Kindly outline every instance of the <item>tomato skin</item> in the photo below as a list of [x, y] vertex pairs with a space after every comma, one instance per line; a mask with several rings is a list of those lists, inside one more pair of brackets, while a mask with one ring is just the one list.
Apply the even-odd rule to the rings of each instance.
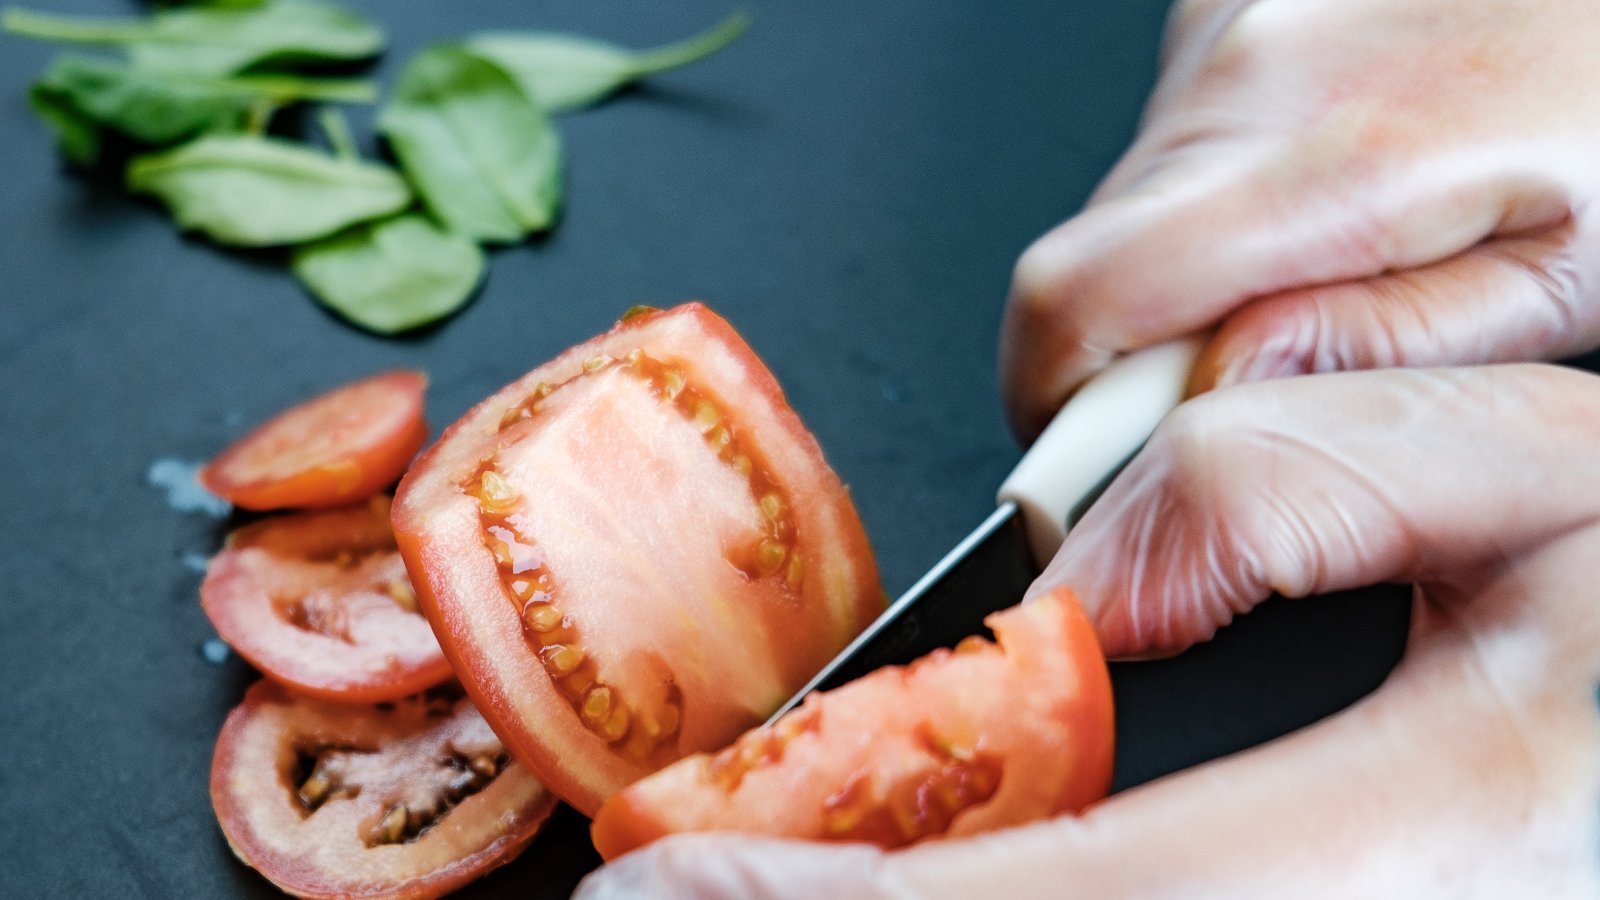
[[[467, 700], [458, 701], [446, 714], [425, 710], [433, 702], [417, 696], [386, 708], [341, 704], [291, 695], [271, 681], [254, 684], [225, 722], [214, 754], [210, 785], [212, 803], [227, 842], [237, 857], [285, 892], [302, 898], [362, 898], [366, 900], [423, 900], [447, 894], [518, 856], [552, 812], [556, 799], [514, 760], [438, 816], [433, 826], [401, 843], [372, 842], [370, 835], [396, 797], [410, 799], [427, 791], [417, 783], [471, 773], [444, 768], [438, 760], [452, 753], [495, 753], [502, 747]], [[337, 784], [329, 797], [310, 813], [301, 799], [297, 756], [317, 747], [356, 749], [360, 761], [346, 769], [359, 789], [342, 795]]]
[[425, 374], [413, 371], [391, 371], [340, 387], [283, 411], [230, 446], [199, 471], [199, 480], [207, 489], [239, 507], [259, 511], [289, 508], [315, 508], [337, 506], [364, 499], [395, 483], [427, 439], [428, 430], [424, 417]]
[[1085, 808], [1109, 792], [1113, 751], [1113, 718], [1109, 676], [1091, 627], [1070, 591], [1063, 590], [989, 617], [1000, 646], [984, 642], [932, 654], [906, 667], [889, 667], [825, 694], [815, 695], [774, 725], [754, 730], [717, 755], [693, 755], [620, 791], [601, 808], [592, 825], [594, 844], [607, 861], [674, 832], [739, 831], [809, 839], [866, 841], [893, 848], [921, 840], [974, 834]]
[[[758, 722], [875, 617], [884, 603], [867, 539], [844, 489], [770, 374], [728, 324], [698, 303], [628, 318], [606, 333], [566, 352], [507, 386], [464, 415], [414, 464], [397, 491], [394, 513], [395, 534], [421, 603], [458, 675], [513, 753], [561, 798], [589, 815], [615, 790], [683, 753], [720, 746], [744, 728]], [[580, 376], [595, 358], [622, 358], [639, 349], [682, 368], [756, 444], [771, 475], [791, 498], [806, 573], [797, 597], [786, 605], [757, 597], [723, 612], [749, 627], [730, 638], [729, 655], [768, 660], [770, 671], [757, 686], [740, 672], [718, 671], [715, 657], [697, 674], [678, 667], [666, 682], [684, 690], [682, 729], [661, 760], [628, 758], [588, 729], [525, 643], [523, 622], [480, 535], [479, 508], [462, 488], [488, 459], [514, 451], [519, 438], [501, 438], [503, 422], [543, 384], [561, 385]], [[605, 641], [587, 649], [603, 653], [619, 638], [641, 640], [633, 613], [662, 613], [654, 607], [584, 619]], [[677, 666], [685, 655], [718, 656], [693, 634], [685, 633], [635, 657], [648, 665], [653, 657]], [[622, 508], [641, 501], [647, 508], [631, 512], [668, 530], [681, 511], [657, 509], [630, 492], [599, 490], [597, 504]], [[585, 444], [589, 456], [603, 455], [622, 434], [602, 431]], [[721, 577], [731, 570], [720, 560], [667, 560], [664, 564], [714, 567]], [[579, 386], [577, 397], [604, 404], [608, 388]], [[727, 693], [761, 694], [759, 700], [730, 705]], [[583, 560], [586, 577], [604, 571], [604, 560]], [[685, 617], [693, 618], [694, 591], [684, 591]], [[560, 427], [602, 427], [603, 420], [578, 420]], [[676, 471], [667, 481], [696, 478], [695, 471]]]
[[275, 516], [246, 526], [230, 535], [226, 547], [211, 561], [200, 591], [202, 607], [222, 638], [264, 674], [298, 693], [351, 703], [372, 703], [399, 699], [450, 679], [453, 673], [426, 620], [415, 611], [415, 599], [392, 536], [387, 498], [374, 498], [364, 505]]

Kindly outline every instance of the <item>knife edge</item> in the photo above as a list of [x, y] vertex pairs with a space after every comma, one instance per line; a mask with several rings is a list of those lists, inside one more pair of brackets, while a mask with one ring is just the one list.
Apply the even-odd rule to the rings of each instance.
[[906, 591], [768, 719], [768, 725], [799, 705], [805, 696], [815, 691], [831, 689], [886, 665], [903, 665], [937, 648], [952, 646], [967, 635], [988, 634], [981, 621], [989, 614], [1017, 604], [1037, 574], [1017, 504], [1006, 501]]

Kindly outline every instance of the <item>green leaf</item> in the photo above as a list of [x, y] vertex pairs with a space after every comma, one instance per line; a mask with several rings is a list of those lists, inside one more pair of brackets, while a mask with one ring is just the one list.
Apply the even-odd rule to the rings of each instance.
[[397, 217], [358, 225], [327, 239], [295, 248], [291, 264], [296, 275], [322, 303], [350, 322], [380, 334], [393, 334], [424, 326], [454, 313], [471, 298], [486, 269], [483, 251], [474, 243], [443, 231], [422, 214], [408, 213]]
[[476, 240], [512, 242], [551, 225], [560, 201], [563, 163], [559, 138], [548, 119], [501, 69], [455, 46], [437, 46], [424, 51], [409, 61], [396, 84], [392, 99], [380, 112], [377, 125], [391, 144], [405, 172], [431, 212], [453, 233]]
[[306, 0], [276, 0], [265, 5], [241, 7], [223, 6], [163, 9], [139, 19], [102, 19], [56, 16], [12, 7], [0, 14], [0, 26], [15, 34], [47, 40], [126, 47], [134, 63], [142, 66], [189, 73], [230, 74], [258, 64], [362, 60], [379, 54], [384, 46], [384, 34], [372, 23], [346, 10]]
[[412, 199], [404, 181], [393, 170], [380, 165], [334, 158], [294, 143], [256, 136], [216, 136], [203, 138], [162, 153], [139, 157], [130, 162], [126, 179], [130, 190], [160, 197], [182, 228], [200, 231], [219, 243], [243, 246], [298, 244], [323, 237], [357, 223], [389, 215], [407, 207]]
[[696, 62], [722, 49], [746, 31], [750, 21], [747, 15], [739, 12], [701, 35], [651, 50], [636, 51], [612, 44], [570, 35], [535, 32], [490, 32], [470, 38], [467, 45], [473, 52], [503, 68], [544, 109], [551, 112], [567, 111], [595, 103], [635, 80]]
[[71, 110], [78, 118], [147, 143], [166, 144], [206, 131], [237, 130], [253, 104], [261, 100], [282, 103], [300, 100], [350, 101], [371, 100], [375, 92], [371, 83], [346, 80], [306, 79], [291, 76], [259, 75], [218, 78], [157, 71], [106, 59], [69, 55], [58, 58], [34, 86], [36, 108], [44, 115], [43, 103], [52, 103]]
[[33, 85], [29, 95], [30, 103], [41, 118], [56, 131], [63, 153], [73, 162], [86, 166], [92, 165], [99, 158], [102, 142], [101, 130], [91, 118], [83, 114], [73, 102], [71, 97], [56, 89], [41, 83]]

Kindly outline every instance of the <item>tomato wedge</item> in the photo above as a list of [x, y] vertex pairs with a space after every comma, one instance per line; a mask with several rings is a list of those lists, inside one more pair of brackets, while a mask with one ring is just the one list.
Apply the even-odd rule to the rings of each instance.
[[720, 747], [772, 711], [881, 611], [884, 602], [866, 537], [846, 491], [764, 367], [728, 324], [698, 303], [634, 316], [509, 385], [466, 414], [410, 469], [395, 498], [395, 533], [423, 606], [458, 674], [514, 754], [560, 797], [590, 815], [613, 791], [687, 753]]
[[440, 896], [511, 860], [524, 848], [553, 809], [555, 800], [523, 766], [512, 760], [469, 700], [453, 685], [391, 704], [355, 706], [293, 696], [267, 680], [248, 690], [243, 703], [230, 714], [219, 737], [211, 775], [211, 797], [224, 834], [238, 857], [286, 892], [305, 898], [419, 898]]
[[236, 442], [200, 471], [199, 479], [207, 489], [241, 507], [254, 510], [335, 506], [366, 498], [395, 483], [427, 438], [424, 410], [425, 376], [419, 372], [395, 370], [335, 389], [285, 411]]
[[210, 564], [201, 587], [201, 605], [223, 639], [265, 674], [299, 692], [345, 702], [375, 702], [400, 698], [451, 678], [451, 669], [418, 605], [390, 528], [388, 498], [375, 498], [367, 503], [344, 508], [277, 516], [238, 529]]
[[602, 807], [591, 828], [597, 849], [608, 860], [672, 832], [730, 830], [813, 839], [870, 842], [893, 848], [927, 838], [973, 834], [1080, 809], [1106, 795], [1110, 784], [1113, 749], [1112, 700], [1108, 673], [1092, 629], [1070, 591], [1060, 591], [988, 618], [999, 644], [972, 637], [953, 650], [940, 650], [908, 666], [883, 669], [831, 692], [815, 695], [771, 726], [752, 730], [719, 754], [692, 756], [624, 789]]

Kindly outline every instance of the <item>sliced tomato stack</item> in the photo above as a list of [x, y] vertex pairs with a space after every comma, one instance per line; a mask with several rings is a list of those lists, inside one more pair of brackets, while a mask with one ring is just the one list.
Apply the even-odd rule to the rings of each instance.
[[421, 375], [402, 372], [369, 378], [289, 409], [227, 450], [202, 473], [203, 482], [235, 503], [252, 508], [327, 507], [266, 518], [235, 531], [209, 567], [200, 591], [203, 608], [225, 640], [269, 677], [249, 690], [222, 730], [213, 761], [212, 799], [225, 835], [237, 855], [285, 891], [304, 897], [427, 898], [451, 891], [521, 852], [553, 808], [556, 798], [510, 756], [457, 684], [450, 683], [451, 669], [418, 606], [390, 527], [388, 497], [375, 493], [393, 484], [425, 438]]
[[880, 612], [884, 602], [865, 535], [844, 488], [760, 361], [725, 322], [698, 304], [638, 315], [530, 373], [465, 414], [408, 472], [394, 500], [395, 533], [423, 605], [460, 677], [509, 746], [563, 799], [590, 814], [618, 788], [688, 753], [718, 748], [771, 712]]
[[608, 860], [672, 832], [730, 830], [823, 840], [865, 841], [893, 848], [928, 838], [971, 834], [1078, 810], [1106, 795], [1111, 779], [1113, 721], [1109, 677], [1092, 629], [1070, 592], [1064, 590], [990, 617], [999, 645], [973, 637], [953, 651], [939, 651], [905, 668], [886, 668], [826, 694], [814, 695], [773, 725], [754, 730], [717, 754], [693, 756], [626, 788], [602, 807], [592, 826], [596, 846]]

